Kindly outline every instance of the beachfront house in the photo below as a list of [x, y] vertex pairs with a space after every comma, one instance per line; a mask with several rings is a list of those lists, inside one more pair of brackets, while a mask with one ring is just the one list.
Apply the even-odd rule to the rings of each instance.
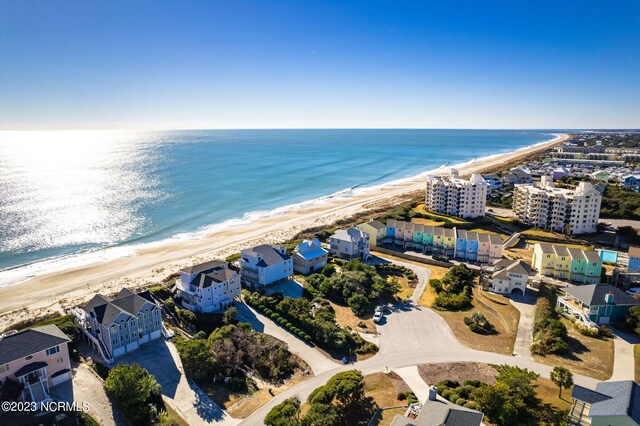
[[624, 381], [617, 381], [599, 382], [594, 390], [577, 385], [573, 385], [572, 394], [573, 403], [568, 418], [570, 425], [613, 426], [640, 426], [640, 386], [632, 380]]
[[334, 256], [343, 259], [366, 259], [370, 257], [370, 235], [362, 230], [355, 228], [350, 228], [346, 230], [339, 230], [330, 237], [330, 253]]
[[147, 290], [136, 294], [125, 287], [112, 299], [97, 293], [81, 311], [74, 311], [79, 323], [92, 346], [104, 357], [106, 362], [110, 363], [115, 358], [136, 350], [143, 344], [162, 336], [162, 325], [161, 310]]
[[240, 259], [241, 277], [242, 284], [254, 288], [287, 281], [293, 273], [293, 260], [286, 252], [286, 247], [282, 246], [273, 246], [264, 244], [248, 249], [242, 250]]
[[503, 179], [504, 182], [512, 185], [517, 184], [529, 183], [533, 182], [531, 171], [528, 167], [523, 166], [519, 166], [509, 170], [504, 176]]
[[8, 379], [16, 381], [23, 385], [21, 401], [38, 403], [50, 400], [50, 388], [71, 379], [71, 369], [68, 344], [72, 340], [55, 325], [46, 325], [18, 332], [10, 332], [0, 335], [0, 385]]
[[318, 239], [311, 240], [305, 240], [296, 247], [293, 257], [293, 271], [303, 274], [310, 274], [322, 270], [327, 263], [328, 257], [328, 251], [324, 249]]
[[204, 312], [208, 313], [223, 310], [233, 305], [235, 297], [240, 296], [241, 288], [240, 274], [230, 268], [227, 262], [219, 260], [214, 260], [200, 264], [181, 269], [179, 279], [176, 286], [176, 295], [181, 301], [183, 307], [195, 312]]
[[425, 208], [432, 211], [462, 218], [471, 218], [484, 217], [487, 196], [488, 184], [480, 174], [472, 174], [469, 180], [461, 179], [456, 169], [451, 169], [448, 176], [427, 176], [425, 195]]
[[590, 250], [586, 250], [544, 243], [538, 243], [534, 245], [532, 260], [532, 266], [540, 274], [558, 279], [571, 281], [576, 283], [589, 284], [599, 283], [601, 279], [602, 261], [597, 252]]
[[589, 174], [589, 177], [593, 180], [599, 181], [601, 182], [608, 183], [609, 177], [608, 173], [602, 170], [598, 170]]
[[522, 295], [526, 294], [527, 285], [531, 271], [530, 267], [525, 263], [520, 260], [501, 259], [494, 264], [494, 271], [491, 278], [491, 291], [502, 294], [517, 294]]
[[629, 246], [628, 255], [629, 258], [627, 272], [632, 273], [636, 273], [640, 272], [640, 246]]
[[608, 324], [623, 320], [626, 316], [630, 307], [640, 305], [640, 300], [634, 298], [623, 291], [617, 288], [607, 284], [592, 284], [586, 285], [569, 287], [564, 289], [565, 296], [557, 298], [557, 305], [564, 313], [573, 317], [587, 324]]
[[372, 249], [383, 243], [387, 235], [387, 229], [385, 224], [377, 220], [373, 220], [368, 222], [357, 225], [356, 228], [368, 234], [369, 234], [370, 249]]

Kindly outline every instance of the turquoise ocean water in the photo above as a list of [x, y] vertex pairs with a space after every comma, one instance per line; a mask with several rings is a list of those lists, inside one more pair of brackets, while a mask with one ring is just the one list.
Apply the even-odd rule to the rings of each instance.
[[435, 169], [447, 163], [452, 165], [536, 144], [554, 138], [552, 131], [452, 130], [195, 130], [191, 131], [113, 132], [0, 132], [0, 271], [0, 286], [15, 283], [21, 275], [19, 266], [30, 265], [30, 275], [60, 261], [76, 262], [84, 256], [118, 256], [130, 253], [131, 248], [172, 238], [196, 238], [203, 233], [221, 227], [244, 223], [260, 216], [274, 214], [303, 203], [318, 203], [332, 196], [345, 196]]

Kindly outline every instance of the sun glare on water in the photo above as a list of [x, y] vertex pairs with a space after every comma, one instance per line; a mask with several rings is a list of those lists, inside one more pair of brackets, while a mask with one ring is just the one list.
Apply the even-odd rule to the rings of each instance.
[[145, 134], [140, 132], [88, 131], [19, 131], [13, 132], [0, 132], [0, 253], [26, 249], [31, 251], [63, 246], [80, 246], [94, 244], [111, 244], [130, 238], [143, 223], [145, 218], [138, 211], [141, 204], [154, 197], [153, 180], [147, 177], [144, 169], [152, 159], [151, 150], [145, 148]]

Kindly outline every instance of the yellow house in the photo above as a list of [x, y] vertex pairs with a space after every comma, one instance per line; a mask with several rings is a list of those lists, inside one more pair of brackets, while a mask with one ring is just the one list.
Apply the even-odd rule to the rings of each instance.
[[574, 282], [585, 283], [591, 284], [600, 282], [601, 265], [602, 263], [596, 252], [592, 250], [583, 250], [557, 245], [539, 243], [534, 245], [532, 260], [532, 264], [533, 268], [543, 275]]
[[543, 275], [547, 276], [554, 275], [555, 265], [555, 252], [552, 245], [543, 243], [539, 243], [534, 245], [532, 260], [533, 268]]
[[379, 221], [375, 220], [369, 222], [363, 223], [356, 226], [356, 229], [368, 233], [370, 236], [370, 248], [374, 248], [381, 242], [385, 239], [386, 235], [386, 225]]

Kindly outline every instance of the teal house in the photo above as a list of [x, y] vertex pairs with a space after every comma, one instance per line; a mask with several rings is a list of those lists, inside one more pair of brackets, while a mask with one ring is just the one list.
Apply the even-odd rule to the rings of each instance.
[[592, 284], [570, 287], [565, 289], [566, 297], [559, 297], [557, 305], [565, 314], [570, 315], [586, 324], [593, 323], [600, 325], [614, 323], [624, 319], [627, 315], [628, 311], [630, 307], [640, 305], [640, 300], [634, 298], [623, 291], [617, 288], [607, 284]]

